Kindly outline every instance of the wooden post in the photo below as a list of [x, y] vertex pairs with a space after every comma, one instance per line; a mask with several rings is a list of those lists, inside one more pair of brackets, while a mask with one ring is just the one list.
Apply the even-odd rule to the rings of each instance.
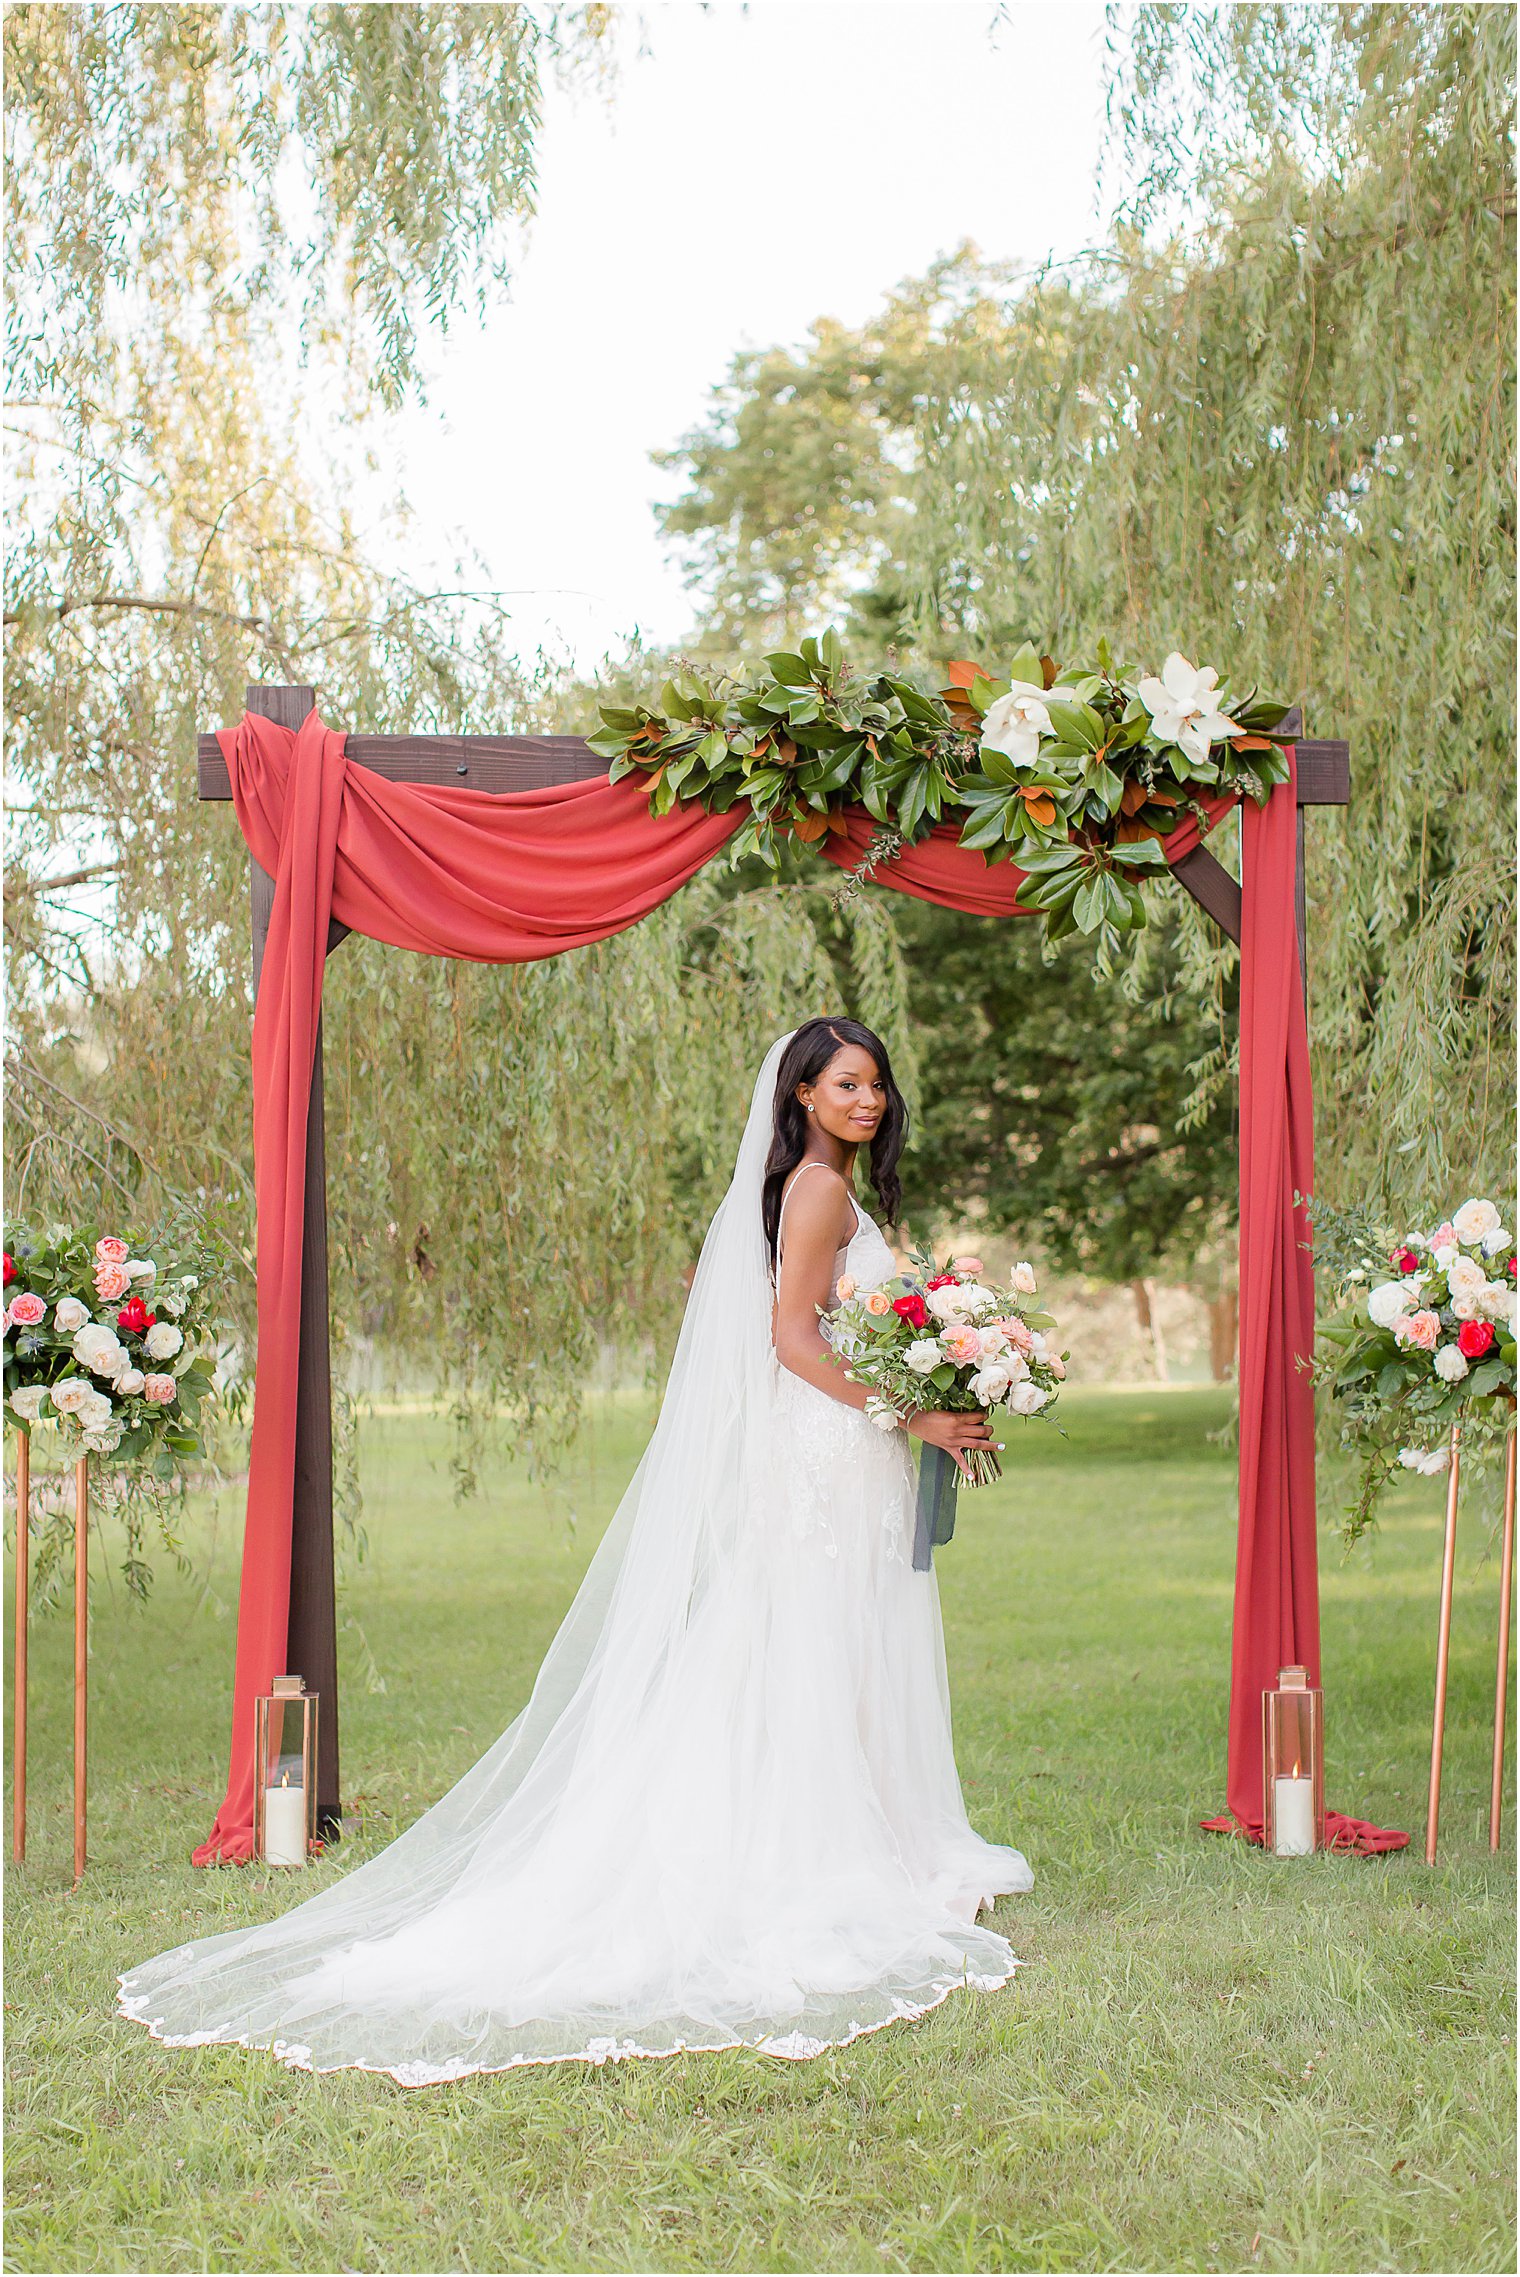
[[1499, 1612], [1490, 1817], [1490, 1850], [1495, 1853], [1499, 1849], [1502, 1813], [1507, 1688], [1516, 1514], [1517, 1432], [1512, 1428], [1507, 1439], [1501, 1560], [1501, 1591]]
[[1425, 1852], [1427, 1865], [1433, 1865], [1436, 1858], [1449, 1657], [1458, 1502], [1460, 1455], [1460, 1425], [1453, 1423], [1450, 1434], [1448, 1488], [1441, 1587], [1433, 1732]]
[[88, 1457], [82, 1455], [75, 1464], [75, 1595], [74, 1742], [74, 1883], [77, 1888], [85, 1870], [87, 1850], [86, 1820], [87, 1812], [88, 1667]]
[[24, 1862], [26, 1845], [27, 1795], [28, 1616], [29, 1576], [29, 1434], [24, 1428], [17, 1433], [16, 1452], [15, 1646], [13, 1668], [13, 1858], [18, 1864]]
[[[318, 1016], [307, 1132], [289, 1615], [285, 1669], [302, 1675], [308, 1690], [319, 1694], [317, 1785], [319, 1828], [328, 1840], [341, 1834], [338, 1697], [333, 1514], [331, 1397], [322, 1024]], [[252, 685], [247, 689], [247, 710], [295, 730], [315, 706], [313, 688]], [[274, 898], [274, 882], [257, 862], [250, 865], [255, 986], [257, 990]], [[335, 925], [329, 929], [328, 951], [346, 936], [347, 928]]]

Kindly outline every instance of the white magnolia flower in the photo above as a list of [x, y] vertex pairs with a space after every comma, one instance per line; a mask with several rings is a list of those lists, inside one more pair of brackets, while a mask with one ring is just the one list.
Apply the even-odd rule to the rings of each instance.
[[1008, 1394], [1006, 1404], [1010, 1411], [1021, 1416], [1033, 1415], [1046, 1404], [1052, 1394], [1029, 1379], [1015, 1384]]
[[57, 1301], [54, 1318], [57, 1331], [69, 1335], [86, 1324], [91, 1318], [90, 1310], [79, 1298], [66, 1296]]
[[159, 1313], [177, 1318], [183, 1315], [187, 1305], [187, 1297], [182, 1293], [169, 1286], [156, 1294], [154, 1301]]
[[1491, 1200], [1473, 1198], [1466, 1201], [1453, 1214], [1451, 1223], [1459, 1241], [1469, 1245], [1481, 1243], [1486, 1236], [1496, 1230], [1500, 1224], [1499, 1212]]
[[1481, 1247], [1484, 1255], [1490, 1257], [1501, 1254], [1512, 1247], [1513, 1237], [1509, 1229], [1500, 1225], [1482, 1237]]
[[1195, 668], [1176, 651], [1168, 656], [1160, 677], [1148, 676], [1139, 681], [1138, 696], [1152, 716], [1153, 731], [1160, 742], [1177, 744], [1195, 761], [1206, 761], [1212, 744], [1241, 733], [1236, 722], [1220, 710], [1214, 694], [1219, 676], [1213, 667]]
[[1447, 1271], [1462, 1253], [1455, 1243], [1445, 1243], [1435, 1248], [1432, 1253], [1434, 1263], [1440, 1270]]
[[927, 1291], [924, 1299], [927, 1309], [938, 1320], [946, 1324], [957, 1324], [969, 1318], [969, 1309], [966, 1303], [968, 1289], [958, 1285], [946, 1285], [940, 1288]]
[[1011, 1278], [1013, 1287], [1016, 1292], [1027, 1295], [1035, 1293], [1037, 1288], [1037, 1279], [1034, 1269], [1028, 1261], [1021, 1261], [1015, 1264]]
[[130, 1397], [142, 1393], [145, 1380], [143, 1372], [137, 1368], [129, 1366], [120, 1373], [115, 1380], [115, 1388], [120, 1395]]
[[982, 1406], [989, 1407], [996, 1403], [1009, 1388], [1013, 1380], [1010, 1368], [1001, 1361], [988, 1361], [970, 1379], [970, 1391]]
[[1453, 1300], [1462, 1299], [1475, 1300], [1487, 1285], [1487, 1277], [1482, 1266], [1474, 1259], [1459, 1253], [1452, 1261], [1448, 1269], [1448, 1288]]
[[85, 1377], [69, 1376], [57, 1381], [49, 1390], [54, 1407], [61, 1413], [68, 1414], [76, 1411], [83, 1401], [93, 1396], [94, 1388]]
[[9, 1404], [15, 1414], [28, 1424], [39, 1420], [41, 1403], [47, 1396], [47, 1387], [39, 1385], [22, 1387], [10, 1395]]
[[71, 1349], [74, 1358], [93, 1374], [112, 1379], [128, 1362], [127, 1354], [112, 1328], [92, 1323], [78, 1329], [72, 1339]]
[[1446, 1382], [1455, 1384], [1469, 1374], [1469, 1364], [1466, 1357], [1454, 1343], [1440, 1346], [1434, 1356], [1433, 1364], [1436, 1375]]
[[1037, 762], [1041, 736], [1053, 733], [1053, 725], [1042, 694], [1031, 686], [1016, 684], [1008, 695], [998, 698], [990, 707], [983, 720], [979, 748], [1000, 752], [1016, 766], [1030, 766]]
[[183, 1342], [182, 1332], [169, 1322], [156, 1321], [145, 1333], [144, 1347], [149, 1357], [156, 1359], [170, 1358], [181, 1349]]
[[1371, 1290], [1367, 1302], [1368, 1317], [1376, 1327], [1389, 1328], [1397, 1317], [1417, 1304], [1422, 1292], [1422, 1275], [1412, 1275], [1398, 1281], [1383, 1282]]
[[1399, 1447], [1399, 1460], [1407, 1471], [1418, 1471], [1422, 1478], [1433, 1478], [1446, 1469], [1451, 1460], [1450, 1447]]
[[927, 1376], [941, 1362], [943, 1355], [938, 1340], [924, 1337], [909, 1346], [905, 1354], [906, 1364], [917, 1374]]
[[156, 1261], [140, 1259], [129, 1259], [124, 1262], [122, 1269], [135, 1281], [150, 1282], [157, 1274]]

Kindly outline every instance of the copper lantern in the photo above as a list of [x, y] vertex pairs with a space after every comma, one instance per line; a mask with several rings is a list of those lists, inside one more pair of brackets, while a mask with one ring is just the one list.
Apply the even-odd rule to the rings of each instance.
[[306, 1692], [299, 1675], [275, 1676], [271, 1693], [255, 1701], [254, 1855], [266, 1864], [283, 1867], [303, 1866], [317, 1838], [317, 1696]]
[[1276, 1856], [1308, 1855], [1324, 1847], [1323, 1751], [1323, 1690], [1309, 1685], [1306, 1667], [1292, 1666], [1280, 1669], [1277, 1689], [1263, 1692], [1263, 1739], [1264, 1845]]

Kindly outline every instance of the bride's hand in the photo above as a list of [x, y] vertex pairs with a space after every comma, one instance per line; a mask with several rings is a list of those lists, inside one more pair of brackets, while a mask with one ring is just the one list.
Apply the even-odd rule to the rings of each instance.
[[994, 1444], [990, 1419], [984, 1412], [963, 1413], [938, 1410], [919, 1410], [907, 1420], [907, 1429], [913, 1435], [950, 1453], [964, 1474], [971, 1476], [962, 1450], [974, 1448], [991, 1448]]

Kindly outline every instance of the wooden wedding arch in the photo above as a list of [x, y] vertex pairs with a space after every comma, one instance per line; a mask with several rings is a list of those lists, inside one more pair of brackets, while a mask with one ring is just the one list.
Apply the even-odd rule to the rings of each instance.
[[[331, 1837], [341, 1832], [337, 1644], [333, 1528], [331, 1387], [321, 1017], [317, 1021], [306, 1147], [295, 1459], [286, 1665], [321, 1695], [318, 1807], [323, 1830]], [[347, 757], [389, 781], [428, 785], [461, 784], [486, 793], [522, 792], [603, 775], [606, 765], [580, 738], [353, 734], [347, 738]], [[1351, 793], [1348, 743], [1301, 738], [1301, 715], [1294, 710], [1281, 725], [1295, 741], [1297, 794], [1295, 918], [1299, 969], [1307, 988], [1307, 911], [1305, 881], [1305, 810], [1312, 806], [1345, 806]], [[1238, 944], [1242, 934], [1242, 886], [1202, 843], [1171, 866], [1172, 873], [1225, 934]], [[315, 707], [314, 688], [257, 683], [247, 689], [247, 712], [295, 732]], [[250, 856], [254, 977], [257, 990], [275, 894], [274, 878]], [[226, 758], [214, 732], [197, 738], [199, 798], [230, 802], [233, 790]], [[327, 935], [328, 954], [351, 929], [333, 920]]]

